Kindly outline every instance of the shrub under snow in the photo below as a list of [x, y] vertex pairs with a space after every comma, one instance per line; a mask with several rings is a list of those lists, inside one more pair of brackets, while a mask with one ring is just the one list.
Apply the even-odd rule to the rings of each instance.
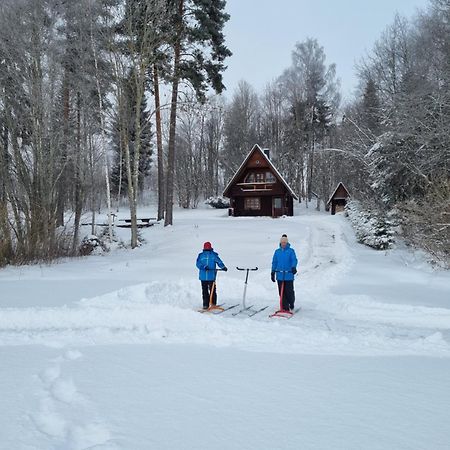
[[391, 248], [394, 242], [392, 224], [389, 220], [387, 220], [378, 213], [372, 210], [364, 210], [361, 206], [360, 202], [354, 200], [347, 203], [346, 208], [346, 212], [355, 230], [358, 241], [359, 242], [378, 250], [385, 250]]
[[102, 242], [97, 236], [93, 235], [87, 235], [82, 240], [79, 248], [79, 252], [81, 256], [85, 256], [93, 254], [101, 254], [106, 248]]
[[216, 196], [214, 197], [209, 197], [206, 201], [205, 199], [205, 204], [207, 204], [215, 208], [222, 209], [228, 208], [230, 205], [229, 199], [225, 198], [221, 196]]

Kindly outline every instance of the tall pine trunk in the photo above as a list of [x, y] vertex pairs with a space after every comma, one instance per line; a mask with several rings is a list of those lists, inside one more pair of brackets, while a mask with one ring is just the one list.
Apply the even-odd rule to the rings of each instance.
[[[141, 110], [144, 93], [145, 71], [143, 68], [139, 68], [134, 76], [136, 92], [135, 105], [135, 119], [134, 123], [135, 137], [134, 142], [133, 165], [129, 168], [131, 161], [129, 149], [128, 140], [126, 144], [128, 148], [127, 152], [128, 156], [127, 161], [128, 188], [130, 204], [131, 234], [131, 247], [134, 248], [138, 246], [137, 211], [137, 196], [139, 188], [139, 167], [140, 157], [141, 135]], [[130, 186], [132, 187], [130, 192]]]
[[164, 193], [164, 162], [163, 153], [162, 132], [161, 109], [159, 87], [159, 77], [157, 65], [155, 63], [153, 72], [154, 78], [154, 91], [155, 107], [156, 129], [157, 150], [158, 172], [158, 208], [157, 219], [161, 221], [164, 217], [165, 196]]
[[180, 21], [177, 40], [174, 47], [174, 64], [171, 101], [170, 122], [169, 135], [167, 173], [166, 178], [167, 185], [166, 190], [165, 226], [172, 225], [173, 223], [173, 208], [174, 186], [175, 154], [176, 122], [177, 116], [178, 94], [180, 76], [179, 69], [181, 52], [182, 30], [182, 25], [184, 6], [184, 0], [179, 0], [179, 19]]

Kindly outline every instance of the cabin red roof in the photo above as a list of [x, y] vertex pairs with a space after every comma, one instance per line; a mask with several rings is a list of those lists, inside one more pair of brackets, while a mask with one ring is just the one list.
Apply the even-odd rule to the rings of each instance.
[[279, 182], [283, 184], [292, 197], [297, 200], [298, 197], [277, 169], [258, 144], [255, 144], [240, 166], [223, 191], [223, 195], [226, 197], [232, 185], [236, 183], [239, 178], [242, 174], [246, 167], [248, 162], [254, 153], [258, 152], [261, 156], [265, 160]]

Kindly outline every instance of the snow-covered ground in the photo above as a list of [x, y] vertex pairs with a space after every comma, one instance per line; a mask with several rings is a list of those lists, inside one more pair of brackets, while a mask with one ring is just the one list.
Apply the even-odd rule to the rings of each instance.
[[[117, 250], [105, 255], [63, 261], [50, 266], [12, 267], [0, 271], [0, 449], [127, 449], [450, 449], [450, 374], [450, 273], [431, 269], [420, 257], [401, 248], [381, 253], [359, 245], [346, 218], [299, 209], [294, 218], [229, 218], [223, 210], [204, 209], [176, 212], [174, 227], [156, 226], [142, 230], [147, 244], [136, 250]], [[204, 241], [211, 241], [230, 270], [218, 276], [218, 299], [229, 304], [240, 303], [245, 277], [235, 266], [260, 267], [250, 275], [246, 303], [271, 308], [251, 318], [231, 315], [234, 309], [216, 317], [195, 312], [201, 302], [195, 259]], [[270, 259], [282, 233], [287, 233], [300, 261], [295, 293], [302, 310], [290, 320], [268, 318], [278, 302], [275, 284], [270, 281]], [[124, 239], [129, 231], [119, 230]]]

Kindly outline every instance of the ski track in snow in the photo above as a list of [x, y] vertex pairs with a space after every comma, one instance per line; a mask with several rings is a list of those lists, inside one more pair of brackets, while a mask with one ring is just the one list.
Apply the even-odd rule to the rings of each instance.
[[64, 363], [82, 358], [82, 353], [77, 350], [68, 350], [59, 357], [52, 361], [50, 365], [37, 375], [41, 383], [41, 389], [38, 393], [39, 398], [37, 410], [30, 414], [30, 418], [36, 429], [50, 440], [47, 449], [85, 450], [91, 449], [106, 450], [117, 450], [118, 448], [111, 440], [111, 432], [98, 416], [94, 407], [84, 395], [79, 392], [73, 379], [64, 375]]
[[[349, 224], [342, 217], [332, 221], [324, 221], [322, 216], [309, 215], [299, 218], [306, 232], [298, 241], [301, 252], [300, 273], [296, 283], [297, 301], [302, 307], [300, 313], [288, 321], [268, 318], [274, 304], [274, 287], [266, 283], [268, 271], [261, 271], [250, 281], [251, 301], [256, 307], [270, 305], [269, 309], [251, 318], [244, 315], [232, 317], [233, 310], [216, 317], [198, 314], [195, 310], [199, 304], [199, 288], [197, 280], [158, 281], [136, 285], [90, 299], [81, 299], [75, 307], [41, 308], [3, 308], [0, 317], [0, 345], [40, 344], [58, 347], [121, 343], [192, 343], [222, 347], [231, 346], [250, 351], [268, 351], [307, 354], [364, 355], [418, 355], [450, 357], [450, 309], [381, 303], [365, 295], [335, 295], [332, 290], [341, 277], [351, 270], [356, 261], [351, 250], [356, 241]], [[54, 421], [48, 419], [49, 427], [58, 435], [67, 435], [67, 424], [54, 413], [54, 401], [77, 400], [76, 388], [70, 380], [52, 386], [52, 390], [42, 403], [42, 417], [55, 417]], [[228, 293], [227, 304], [240, 303], [242, 278], [230, 271], [228, 276], [220, 279], [219, 291]]]

